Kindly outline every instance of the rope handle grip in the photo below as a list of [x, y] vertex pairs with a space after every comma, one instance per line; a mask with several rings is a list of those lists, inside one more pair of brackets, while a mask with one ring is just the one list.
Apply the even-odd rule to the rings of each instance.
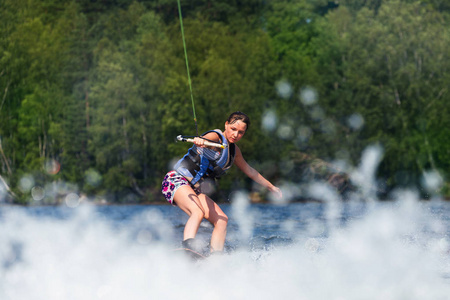
[[[207, 146], [219, 148], [225, 149], [226, 147], [227, 146], [222, 144], [210, 142], [205, 140], [204, 145]], [[194, 139], [190, 138], [186, 138], [181, 135], [178, 135], [177, 138], [178, 141], [187, 142], [189, 142], [194, 143]]]

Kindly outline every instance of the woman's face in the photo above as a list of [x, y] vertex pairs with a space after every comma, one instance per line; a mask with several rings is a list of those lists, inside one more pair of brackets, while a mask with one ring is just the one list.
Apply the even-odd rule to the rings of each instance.
[[243, 122], [240, 120], [238, 120], [230, 124], [228, 121], [225, 123], [225, 131], [224, 133], [229, 143], [235, 143], [239, 141], [243, 136], [244, 135], [247, 128], [247, 125]]

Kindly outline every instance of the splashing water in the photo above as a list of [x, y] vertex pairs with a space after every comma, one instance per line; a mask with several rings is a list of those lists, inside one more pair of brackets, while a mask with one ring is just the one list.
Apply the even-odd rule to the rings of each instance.
[[[232, 198], [232, 204], [221, 205], [230, 220], [226, 246], [227, 254], [210, 257], [202, 261], [194, 262], [173, 250], [179, 246], [187, 216], [180, 210], [169, 205], [153, 206], [93, 206], [86, 204], [75, 194], [68, 193], [62, 206], [38, 207], [0, 206], [0, 300], [135, 299], [293, 299], [409, 299], [448, 299], [450, 290], [450, 203], [439, 200], [420, 202], [416, 193], [409, 191], [396, 191], [391, 202], [374, 201], [375, 170], [382, 156], [382, 149], [376, 145], [365, 150], [360, 166], [352, 172], [352, 180], [360, 185], [362, 198], [356, 195], [344, 203], [331, 187], [323, 183], [310, 183], [305, 192], [293, 183], [282, 184], [283, 193], [293, 199], [301, 192], [324, 202], [306, 203], [275, 202], [270, 204], [251, 205], [245, 192], [236, 192]], [[200, 227], [198, 238], [207, 242], [213, 226], [205, 222]], [[29, 181], [24, 181], [24, 189], [32, 187]], [[40, 191], [35, 190], [36, 197], [41, 197]]]
[[[293, 204], [282, 206], [248, 204], [241, 194], [237, 203], [223, 208], [231, 219], [227, 244], [234, 247], [228, 255], [217, 256], [195, 263], [173, 252], [182, 231], [183, 217], [176, 208], [168, 206], [136, 206], [133, 213], [122, 207], [112, 207], [107, 210], [81, 205], [77, 209], [61, 208], [45, 208], [31, 212], [27, 209], [6, 207], [1, 210], [0, 242], [0, 299], [179, 299], [272, 299], [280, 297], [304, 299], [446, 299], [450, 291], [449, 273], [450, 267], [449, 219], [450, 205], [442, 202], [424, 204], [419, 202], [412, 193], [406, 193], [393, 203], [377, 205], [369, 210], [360, 204], [347, 204], [339, 211], [327, 212], [327, 206], [320, 204]], [[210, 232], [210, 227], [202, 223], [201, 231]], [[335, 222], [327, 222], [327, 218], [334, 218]]]

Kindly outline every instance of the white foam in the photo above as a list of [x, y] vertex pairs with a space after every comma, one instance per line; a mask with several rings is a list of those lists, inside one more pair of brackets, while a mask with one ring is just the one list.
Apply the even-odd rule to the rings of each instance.
[[[399, 194], [397, 201], [389, 205], [377, 205], [366, 214], [328, 232], [328, 236], [313, 237], [321, 232], [313, 222], [302, 232], [286, 219], [284, 229], [290, 229], [295, 242], [288, 246], [256, 251], [242, 247], [228, 255], [212, 257], [197, 264], [173, 253], [174, 227], [156, 211], [150, 210], [136, 216], [135, 223], [141, 225], [137, 234], [132, 232], [132, 226], [123, 226], [119, 229], [99, 216], [89, 206], [79, 205], [72, 217], [58, 218], [31, 216], [19, 209], [3, 209], [0, 228], [0, 300], [121, 299], [280, 299], [446, 299], [450, 293], [450, 283], [443, 275], [448, 269], [448, 238], [445, 234], [447, 228], [433, 218], [413, 194]], [[231, 217], [242, 226], [243, 237], [249, 238], [251, 224], [241, 222], [247, 214], [253, 214], [255, 224], [259, 217], [240, 194]], [[433, 235], [423, 229], [434, 229]]]

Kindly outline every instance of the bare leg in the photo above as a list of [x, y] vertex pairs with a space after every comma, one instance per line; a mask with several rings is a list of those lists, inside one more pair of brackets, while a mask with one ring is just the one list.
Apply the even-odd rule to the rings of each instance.
[[211, 238], [210, 247], [211, 245], [211, 252], [218, 251], [223, 251], [227, 230], [228, 217], [226, 215], [216, 203], [210, 198], [204, 194], [200, 194], [199, 197], [202, 205], [205, 209], [205, 217], [214, 227]]
[[223, 251], [227, 230], [228, 218], [218, 205], [210, 198], [204, 194], [197, 195], [190, 186], [184, 185], [186, 186], [179, 187], [174, 196], [174, 201], [189, 217], [189, 218], [185, 226], [183, 239], [195, 238], [196, 235], [201, 222], [205, 217], [214, 227], [211, 238], [211, 251]]
[[184, 229], [184, 240], [191, 238], [195, 238], [196, 235], [201, 222], [205, 216], [205, 211], [199, 198], [190, 186], [185, 185], [179, 188], [178, 188], [174, 196], [174, 201], [189, 217]]

